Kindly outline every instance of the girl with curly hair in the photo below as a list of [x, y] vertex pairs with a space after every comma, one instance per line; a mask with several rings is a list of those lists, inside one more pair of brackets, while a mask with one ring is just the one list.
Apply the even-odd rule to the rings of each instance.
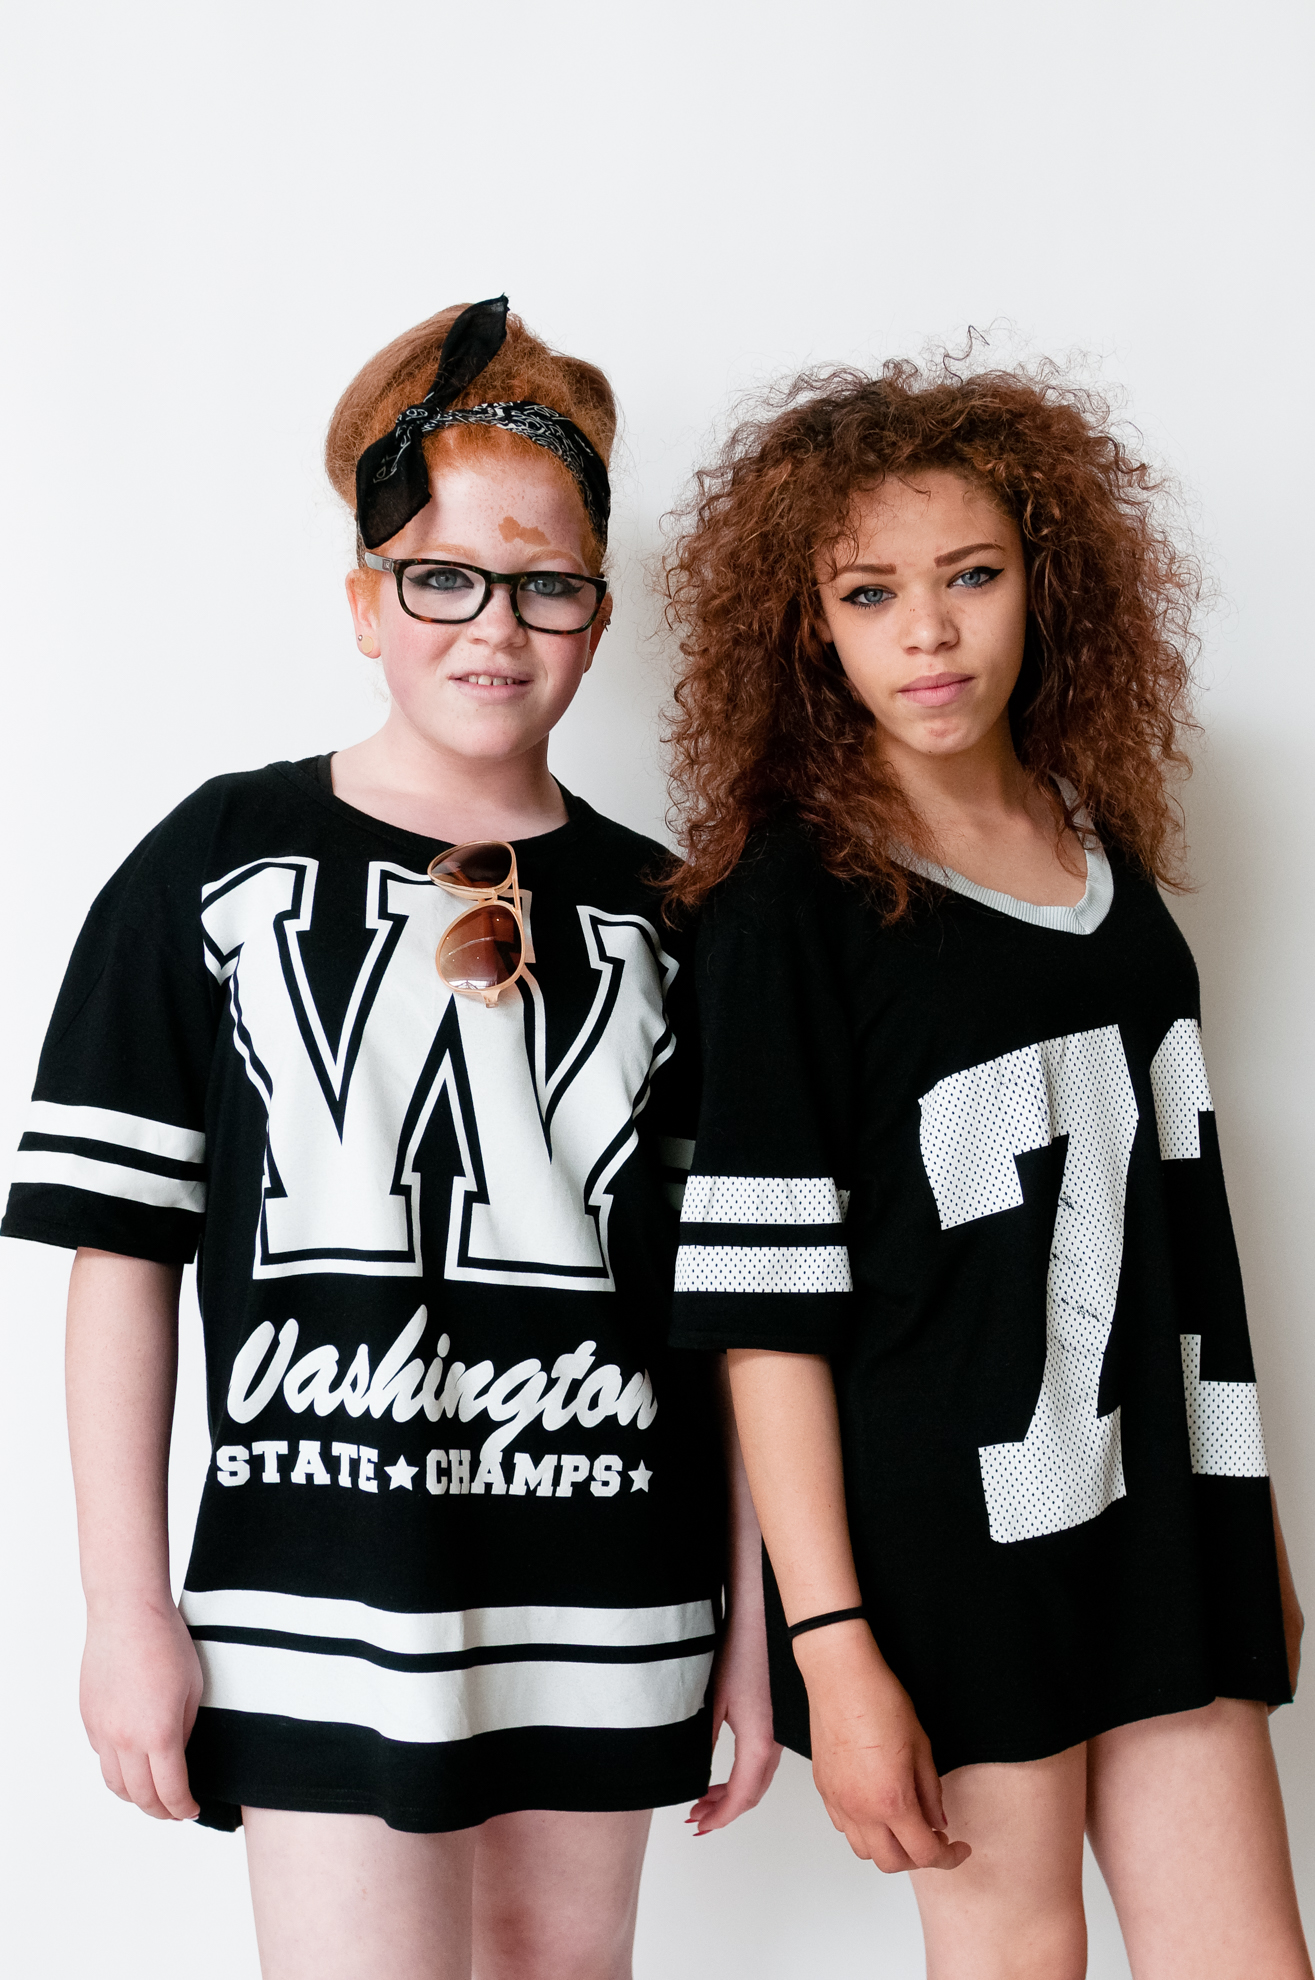
[[736, 1415], [763, 1533], [777, 1738], [808, 1756], [830, 1816], [859, 1856], [914, 1875], [933, 1980], [1068, 1980], [1086, 1970], [1081, 1878], [1084, 1829], [1108, 1880], [1137, 1976], [1309, 1976], [1265, 1711], [1292, 1697], [1301, 1625], [1269, 1481], [1243, 1295], [1201, 1042], [1196, 968], [1157, 888], [1183, 885], [1174, 776], [1183, 770], [1197, 570], [1162, 522], [1163, 485], [1113, 432], [1105, 408], [1046, 369], [963, 376], [892, 362], [880, 374], [804, 377], [705, 470], [667, 567], [671, 614], [683, 637], [673, 746], [688, 862], [669, 887], [676, 903], [704, 904], [697, 963], [705, 1085], [677, 1267], [677, 1342], [729, 1350]]

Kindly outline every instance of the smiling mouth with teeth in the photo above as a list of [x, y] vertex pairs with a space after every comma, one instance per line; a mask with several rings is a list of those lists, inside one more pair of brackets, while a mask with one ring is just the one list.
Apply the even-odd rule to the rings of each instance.
[[522, 677], [498, 677], [482, 675], [468, 675], [456, 677], [466, 684], [485, 686], [513, 686], [525, 684]]

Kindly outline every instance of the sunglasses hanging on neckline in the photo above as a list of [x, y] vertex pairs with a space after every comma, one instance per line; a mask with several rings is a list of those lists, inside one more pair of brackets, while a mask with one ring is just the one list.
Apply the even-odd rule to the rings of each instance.
[[431, 881], [443, 890], [472, 904], [449, 925], [438, 945], [435, 960], [439, 977], [454, 993], [481, 999], [487, 1008], [495, 1006], [503, 992], [525, 974], [528, 956], [515, 850], [505, 841], [477, 841], [460, 844], [432, 860], [427, 870]]

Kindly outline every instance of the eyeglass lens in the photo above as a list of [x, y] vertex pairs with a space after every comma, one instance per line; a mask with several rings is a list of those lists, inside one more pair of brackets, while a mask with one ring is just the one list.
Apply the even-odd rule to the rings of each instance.
[[492, 903], [472, 909], [456, 918], [440, 942], [436, 960], [441, 977], [453, 989], [481, 994], [509, 982], [520, 965], [522, 954], [520, 926], [510, 908], [501, 903]]
[[[410, 565], [401, 577], [404, 608], [415, 617], [438, 623], [459, 623], [474, 617], [482, 609], [487, 591], [486, 581], [476, 569], [449, 563], [423, 563]], [[530, 628], [558, 633], [584, 630], [596, 615], [599, 597], [593, 585], [570, 573], [545, 570], [520, 575], [515, 590], [515, 604], [522, 622]]]

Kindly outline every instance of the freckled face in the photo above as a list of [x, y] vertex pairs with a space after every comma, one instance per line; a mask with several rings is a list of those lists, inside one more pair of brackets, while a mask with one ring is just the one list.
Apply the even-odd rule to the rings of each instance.
[[[503, 761], [540, 745], [574, 698], [610, 616], [610, 597], [592, 626], [583, 633], [562, 635], [527, 630], [515, 620], [507, 587], [496, 587], [479, 617], [454, 626], [417, 621], [402, 609], [391, 573], [369, 587], [354, 574], [348, 585], [357, 629], [379, 653], [395, 712], [428, 741], [466, 757]], [[454, 462], [433, 477], [430, 503], [382, 550], [391, 557], [435, 557], [499, 571], [551, 571], [593, 575], [584, 555], [584, 516], [580, 500], [549, 463], [522, 459], [519, 450], [503, 464], [496, 455], [469, 465]]]
[[816, 566], [823, 613], [822, 634], [833, 644], [847, 677], [877, 719], [888, 756], [908, 748], [922, 755], [950, 756], [972, 749], [1002, 723], [1021, 667], [1027, 614], [1027, 586], [1020, 532], [983, 489], [948, 470], [917, 471], [911, 484], [890, 479], [857, 500], [854, 516], [856, 545], [842, 544], [836, 557], [820, 557]]

